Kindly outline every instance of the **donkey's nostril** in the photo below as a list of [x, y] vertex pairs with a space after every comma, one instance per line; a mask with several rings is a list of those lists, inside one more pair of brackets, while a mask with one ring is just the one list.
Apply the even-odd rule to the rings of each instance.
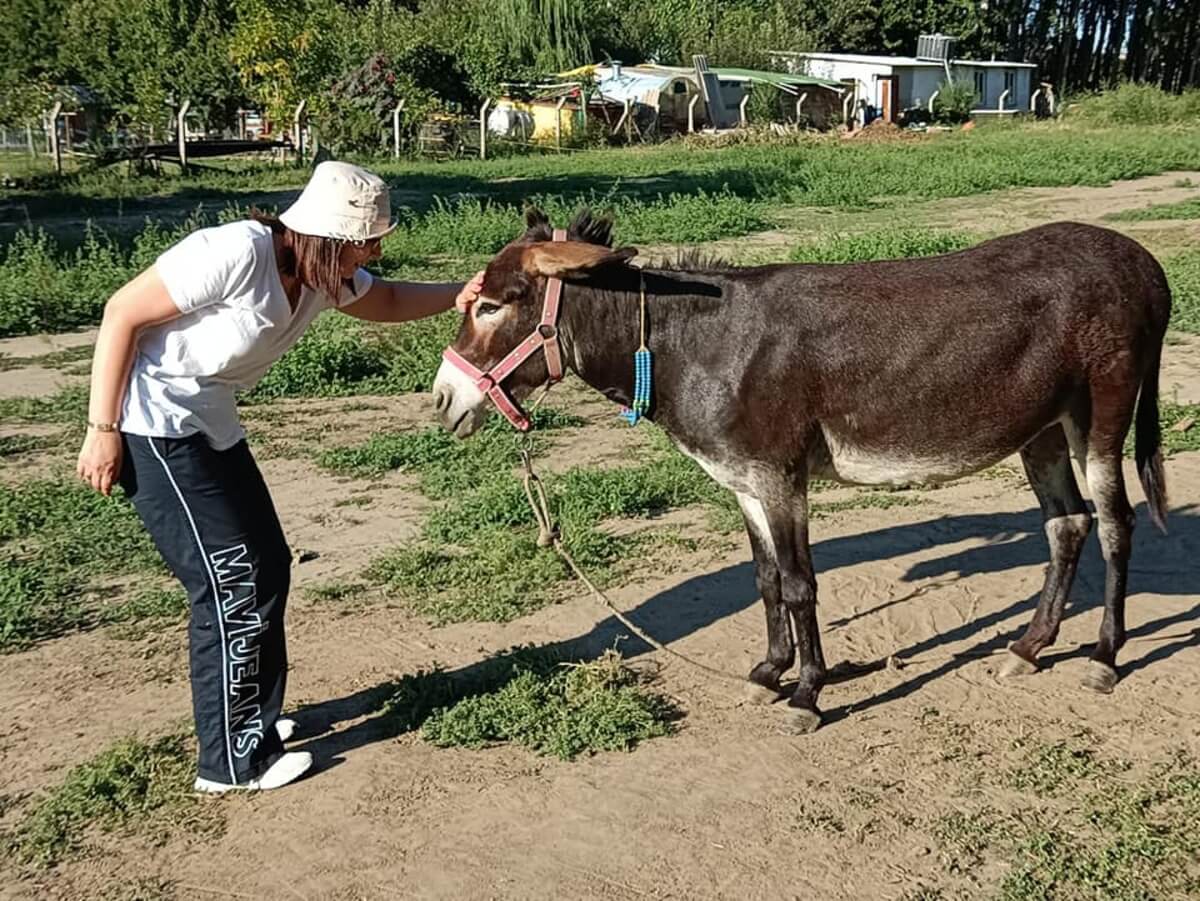
[[450, 405], [450, 392], [443, 388], [439, 388], [434, 393], [433, 399], [436, 411], [443, 414]]

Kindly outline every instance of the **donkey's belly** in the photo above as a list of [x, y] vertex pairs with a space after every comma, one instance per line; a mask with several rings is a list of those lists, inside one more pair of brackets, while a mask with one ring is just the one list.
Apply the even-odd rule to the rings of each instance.
[[825, 447], [810, 460], [810, 475], [852, 484], [869, 485], [916, 485], [950, 481], [995, 464], [1016, 450], [1020, 445], [996, 447], [986, 451], [977, 449], [937, 454], [926, 450], [898, 448], [884, 450], [870, 449], [826, 433]]

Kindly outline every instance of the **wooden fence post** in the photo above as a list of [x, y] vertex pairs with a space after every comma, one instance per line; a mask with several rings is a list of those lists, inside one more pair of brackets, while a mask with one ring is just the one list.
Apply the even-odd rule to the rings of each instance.
[[568, 98], [564, 95], [559, 100], [556, 107], [556, 121], [555, 125], [556, 137], [556, 147], [559, 153], [562, 149], [562, 123], [561, 116], [562, 110]]
[[181, 173], [186, 175], [188, 171], [186, 132], [186, 116], [190, 108], [190, 100], [185, 100], [181, 106], [176, 118], [177, 124], [177, 138], [178, 150], [180, 161]]
[[405, 99], [400, 99], [392, 112], [393, 138], [394, 158], [400, 158], [400, 116], [405, 104]]
[[296, 150], [297, 154], [297, 166], [303, 166], [305, 154], [303, 128], [303, 115], [306, 105], [306, 100], [301, 100], [294, 111], [293, 124]]
[[61, 149], [58, 137], [58, 122], [62, 109], [63, 103], [58, 100], [47, 114], [48, 124], [48, 133], [51, 150], [57, 174], [61, 175], [63, 171]]
[[485, 100], [480, 109], [480, 160], [486, 160], [487, 131], [487, 112], [492, 102], [490, 98]]

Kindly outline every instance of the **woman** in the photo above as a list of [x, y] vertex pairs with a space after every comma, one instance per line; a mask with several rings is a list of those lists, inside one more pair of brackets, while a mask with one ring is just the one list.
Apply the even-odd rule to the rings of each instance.
[[283, 621], [292, 557], [266, 486], [248, 448], [236, 411], [235, 393], [256, 383], [320, 312], [329, 307], [364, 320], [395, 323], [433, 315], [457, 305], [464, 312], [478, 295], [481, 275], [466, 284], [405, 284], [374, 278], [361, 267], [380, 255], [380, 239], [392, 230], [388, 189], [380, 178], [356, 166], [330, 160], [319, 165], [297, 201], [276, 220], [260, 217], [196, 231], [173, 246], [107, 301], [94, 352], [87, 434], [78, 460], [78, 476], [106, 495], [119, 481], [190, 601], [190, 672], [199, 757], [196, 790], [269, 789], [288, 784], [311, 767], [312, 754], [282, 750], [295, 724], [280, 718], [287, 668]]

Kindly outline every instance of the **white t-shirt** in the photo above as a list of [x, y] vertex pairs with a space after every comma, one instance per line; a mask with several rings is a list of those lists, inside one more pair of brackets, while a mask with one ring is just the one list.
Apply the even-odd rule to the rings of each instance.
[[122, 432], [155, 437], [183, 437], [202, 432], [217, 451], [230, 448], [245, 436], [236, 411], [235, 394], [256, 384], [275, 361], [297, 341], [314, 318], [326, 308], [347, 306], [362, 297], [372, 284], [372, 276], [361, 268], [336, 303], [321, 291], [303, 287], [293, 313], [278, 273], [271, 228], [250, 219], [198, 230], [159, 255], [154, 266], [182, 317], [144, 330], [138, 341], [120, 422]]

